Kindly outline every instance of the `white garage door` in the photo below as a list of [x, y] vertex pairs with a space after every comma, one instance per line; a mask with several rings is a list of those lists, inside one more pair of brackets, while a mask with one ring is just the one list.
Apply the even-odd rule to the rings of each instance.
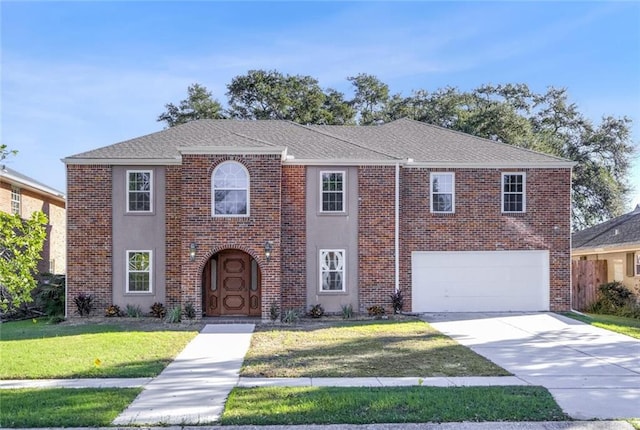
[[414, 312], [468, 312], [491, 311], [542, 311], [549, 310], [549, 251], [500, 251], [470, 252], [412, 252], [412, 306]]

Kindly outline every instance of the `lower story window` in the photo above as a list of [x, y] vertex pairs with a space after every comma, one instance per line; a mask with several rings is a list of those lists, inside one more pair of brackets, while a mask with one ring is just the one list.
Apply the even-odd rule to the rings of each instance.
[[345, 250], [320, 250], [320, 291], [345, 291]]
[[137, 251], [127, 251], [127, 282], [126, 291], [130, 293], [148, 293], [152, 291], [152, 287], [151, 268], [152, 264], [151, 259], [152, 251]]

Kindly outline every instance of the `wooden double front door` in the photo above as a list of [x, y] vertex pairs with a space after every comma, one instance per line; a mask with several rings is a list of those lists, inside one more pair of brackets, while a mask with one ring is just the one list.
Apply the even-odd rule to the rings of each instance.
[[260, 273], [257, 263], [249, 254], [238, 250], [226, 250], [220, 252], [212, 257], [205, 266], [202, 273], [204, 306], [205, 316], [261, 316]]

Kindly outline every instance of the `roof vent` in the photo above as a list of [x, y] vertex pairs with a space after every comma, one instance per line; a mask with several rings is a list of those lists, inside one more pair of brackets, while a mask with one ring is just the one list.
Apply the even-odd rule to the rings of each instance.
[[619, 229], [616, 228], [614, 231], [614, 235], [616, 235], [616, 237], [619, 233]]

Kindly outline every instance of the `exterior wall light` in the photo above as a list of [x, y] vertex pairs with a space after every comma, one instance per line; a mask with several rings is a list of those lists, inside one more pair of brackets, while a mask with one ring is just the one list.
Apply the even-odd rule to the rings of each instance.
[[273, 248], [273, 242], [271, 241], [266, 241], [264, 245], [265, 258], [268, 263], [270, 260]]
[[195, 242], [191, 242], [189, 246], [189, 257], [190, 261], [195, 261], [196, 257], [197, 245]]

